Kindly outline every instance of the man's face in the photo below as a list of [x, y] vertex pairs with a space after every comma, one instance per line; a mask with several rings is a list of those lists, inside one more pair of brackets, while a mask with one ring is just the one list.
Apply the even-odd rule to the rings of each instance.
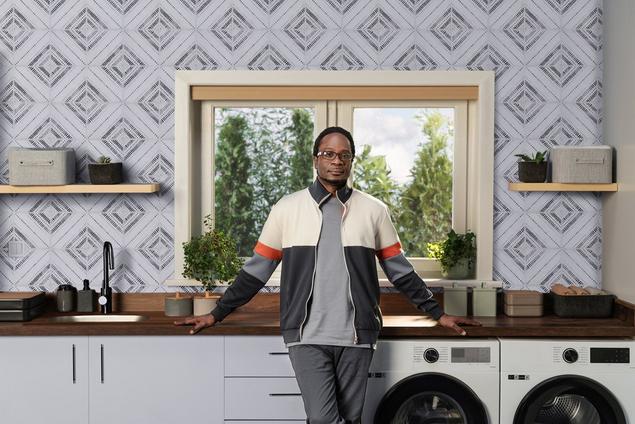
[[[351, 171], [352, 165], [352, 160], [344, 161], [338, 155], [330, 161], [323, 156], [313, 157], [314, 167], [316, 168], [318, 177], [332, 185], [339, 187], [345, 185]], [[331, 151], [340, 154], [346, 152], [351, 154], [350, 144], [348, 140], [344, 135], [337, 133], [332, 133], [324, 137], [321, 141], [319, 148], [319, 152]]]

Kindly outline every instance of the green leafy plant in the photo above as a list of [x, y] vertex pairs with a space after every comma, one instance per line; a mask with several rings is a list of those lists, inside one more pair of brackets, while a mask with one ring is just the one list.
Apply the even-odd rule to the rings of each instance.
[[98, 158], [97, 163], [102, 164], [108, 164], [111, 162], [111, 158], [103, 155], [102, 155]]
[[447, 238], [443, 241], [432, 243], [428, 243], [427, 246], [429, 257], [439, 260], [443, 271], [446, 273], [462, 259], [467, 259], [469, 267], [473, 268], [474, 263], [476, 256], [476, 238], [475, 234], [469, 231], [465, 234], [457, 234], [452, 228], [447, 234]]
[[523, 154], [516, 154], [515, 156], [520, 158], [520, 161], [525, 162], [534, 162], [538, 164], [543, 162], [546, 161], [547, 155], [547, 151], [543, 151], [543, 152], [538, 151], [533, 155], [535, 156], [530, 156]]
[[236, 241], [222, 231], [213, 228], [213, 218], [208, 214], [204, 219], [205, 233], [199, 236], [195, 236], [188, 242], [183, 243], [185, 261], [183, 275], [186, 278], [196, 279], [202, 283], [206, 291], [211, 291], [216, 285], [217, 281], [225, 281], [231, 284], [243, 265], [243, 260], [237, 256]]

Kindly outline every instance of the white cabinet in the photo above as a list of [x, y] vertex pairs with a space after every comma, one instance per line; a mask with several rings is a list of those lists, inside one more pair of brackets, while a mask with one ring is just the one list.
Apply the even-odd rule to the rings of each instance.
[[88, 422], [88, 336], [58, 336], [54, 337], [44, 336], [2, 336], [0, 342], [0, 421], [4, 423], [21, 424], [45, 423], [76, 424], [84, 424]]
[[253, 336], [225, 336], [225, 420], [227, 424], [236, 421], [252, 424], [258, 424], [268, 419], [267, 423], [283, 422], [288, 423], [304, 423], [306, 419], [301, 393], [297, 384], [285, 344], [281, 336]]
[[140, 337], [118, 336], [91, 336], [89, 342], [90, 386], [90, 424], [107, 424], [128, 422], [138, 424], [157, 424], [162, 423], [215, 424], [223, 421], [223, 337], [200, 336], [146, 336]]

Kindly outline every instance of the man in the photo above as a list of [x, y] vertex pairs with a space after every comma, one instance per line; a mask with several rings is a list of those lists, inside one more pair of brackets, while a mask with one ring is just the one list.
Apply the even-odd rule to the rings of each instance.
[[339, 424], [360, 422], [366, 387], [368, 371], [381, 327], [381, 312], [379, 308], [379, 290], [375, 262], [376, 255], [388, 279], [420, 309], [429, 313], [442, 326], [453, 329], [463, 335], [467, 334], [458, 324], [481, 325], [476, 321], [444, 314], [432, 294], [404, 256], [387, 208], [383, 203], [373, 197], [348, 187], [347, 183], [356, 149], [351, 134], [341, 127], [330, 127], [321, 132], [314, 144], [313, 161], [318, 177], [309, 188], [284, 196], [272, 209], [251, 257], [210, 315], [177, 321], [177, 325], [194, 324], [191, 334], [222, 320], [236, 308], [248, 302], [264, 285], [279, 263], [283, 261], [283, 272], [280, 287], [280, 326], [303, 398], [308, 424]]

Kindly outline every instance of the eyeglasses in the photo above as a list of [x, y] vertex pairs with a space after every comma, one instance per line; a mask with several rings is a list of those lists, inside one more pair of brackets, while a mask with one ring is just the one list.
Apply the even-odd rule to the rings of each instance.
[[319, 151], [316, 156], [325, 158], [326, 160], [330, 161], [334, 160], [336, 156], [343, 162], [348, 162], [352, 160], [353, 159], [353, 155], [351, 152], [347, 152], [337, 153], [333, 151]]

